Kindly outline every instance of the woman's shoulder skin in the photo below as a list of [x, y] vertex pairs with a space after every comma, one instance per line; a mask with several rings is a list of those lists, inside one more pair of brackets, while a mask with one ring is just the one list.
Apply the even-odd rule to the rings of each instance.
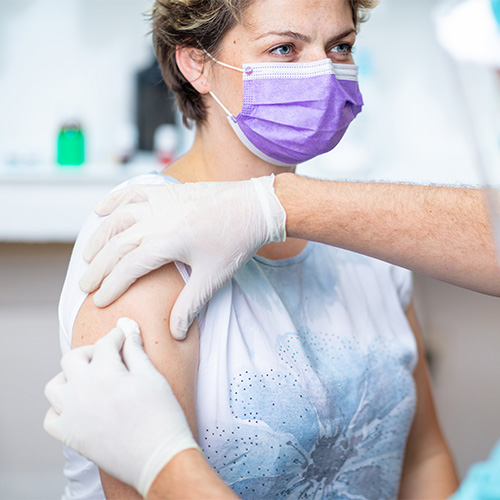
[[[185, 341], [179, 342], [172, 338], [169, 328], [170, 311], [178, 295], [184, 286], [184, 282], [174, 264], [169, 264], [137, 280], [121, 298], [106, 308], [95, 307], [92, 294], [87, 297], [79, 312], [73, 329], [72, 348], [88, 344], [92, 344], [114, 327], [118, 319], [125, 316], [132, 318], [139, 323], [146, 353], [148, 354], [155, 366], [169, 382], [185, 413], [193, 435], [197, 437], [196, 415], [195, 408], [196, 381], [198, 358], [198, 337], [196, 321], [192, 326]], [[107, 498], [139, 498], [134, 490], [101, 472], [101, 478]]]

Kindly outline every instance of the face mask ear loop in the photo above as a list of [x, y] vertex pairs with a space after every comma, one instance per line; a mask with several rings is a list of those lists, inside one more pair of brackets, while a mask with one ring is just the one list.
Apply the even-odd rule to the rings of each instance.
[[[219, 61], [215, 58], [203, 48], [201, 48], [205, 54], [217, 64], [227, 67], [227, 68], [236, 70], [241, 72], [244, 73], [244, 70], [240, 68]], [[235, 121], [235, 117], [222, 103], [212, 91], [208, 92], [225, 112], [227, 116], [231, 117]]]
[[236, 67], [225, 63], [218, 60], [209, 53], [204, 49], [202, 47], [202, 49], [206, 55], [216, 63], [225, 67], [244, 73], [244, 70], [241, 68]]
[[234, 120], [235, 118], [233, 114], [228, 110], [216, 96], [211, 90], [209, 93], [220, 106], [226, 112], [227, 116], [229, 116]]

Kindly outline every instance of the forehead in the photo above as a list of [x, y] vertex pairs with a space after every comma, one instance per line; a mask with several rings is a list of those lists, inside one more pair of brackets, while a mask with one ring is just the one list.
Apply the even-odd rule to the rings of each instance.
[[349, 0], [254, 0], [246, 10], [243, 17], [243, 26], [250, 32], [257, 34], [271, 30], [309, 30], [313, 29], [320, 30], [330, 29], [330, 30], [354, 28], [353, 13]]

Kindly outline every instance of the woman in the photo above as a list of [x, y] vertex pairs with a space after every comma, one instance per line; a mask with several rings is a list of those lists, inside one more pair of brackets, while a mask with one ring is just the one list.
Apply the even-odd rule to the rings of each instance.
[[[123, 297], [106, 309], [96, 309], [91, 296], [80, 293], [77, 284], [86, 267], [81, 257], [85, 242], [100, 221], [91, 216], [78, 239], [63, 292], [60, 309], [62, 350], [94, 342], [125, 315], [140, 323], [147, 353], [170, 383], [209, 462], [237, 494], [245, 498], [392, 498], [396, 497], [447, 498], [458, 485], [453, 464], [436, 419], [418, 325], [410, 300], [412, 276], [406, 271], [366, 257], [325, 246], [294, 239], [267, 245], [210, 300], [182, 344], [172, 340], [168, 327], [169, 312], [189, 273], [183, 265], [168, 265], [137, 281]], [[372, 6], [371, 0], [225, 0], [203, 1], [157, 0], [153, 13], [155, 46], [165, 79], [175, 93], [185, 120], [196, 121], [197, 131], [192, 149], [160, 175], [142, 176], [131, 181], [137, 184], [240, 180], [292, 171], [297, 163], [333, 148], [362, 106], [351, 54], [362, 9]], [[68, 498], [100, 498], [103, 494], [96, 468], [67, 449]], [[136, 492], [101, 472], [102, 487], [107, 498], [135, 498]]]

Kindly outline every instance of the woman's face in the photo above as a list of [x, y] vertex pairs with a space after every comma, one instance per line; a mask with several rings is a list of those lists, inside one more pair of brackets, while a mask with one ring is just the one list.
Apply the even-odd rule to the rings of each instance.
[[[329, 58], [336, 64], [353, 64], [352, 51], [356, 36], [351, 7], [348, 0], [255, 0], [245, 13], [243, 23], [235, 26], [224, 38], [216, 59], [239, 68], [245, 63], [266, 62], [309, 62]], [[213, 63], [210, 70], [210, 81], [212, 90], [233, 114], [239, 114], [242, 106], [242, 73]], [[217, 112], [222, 112], [217, 105]]]

